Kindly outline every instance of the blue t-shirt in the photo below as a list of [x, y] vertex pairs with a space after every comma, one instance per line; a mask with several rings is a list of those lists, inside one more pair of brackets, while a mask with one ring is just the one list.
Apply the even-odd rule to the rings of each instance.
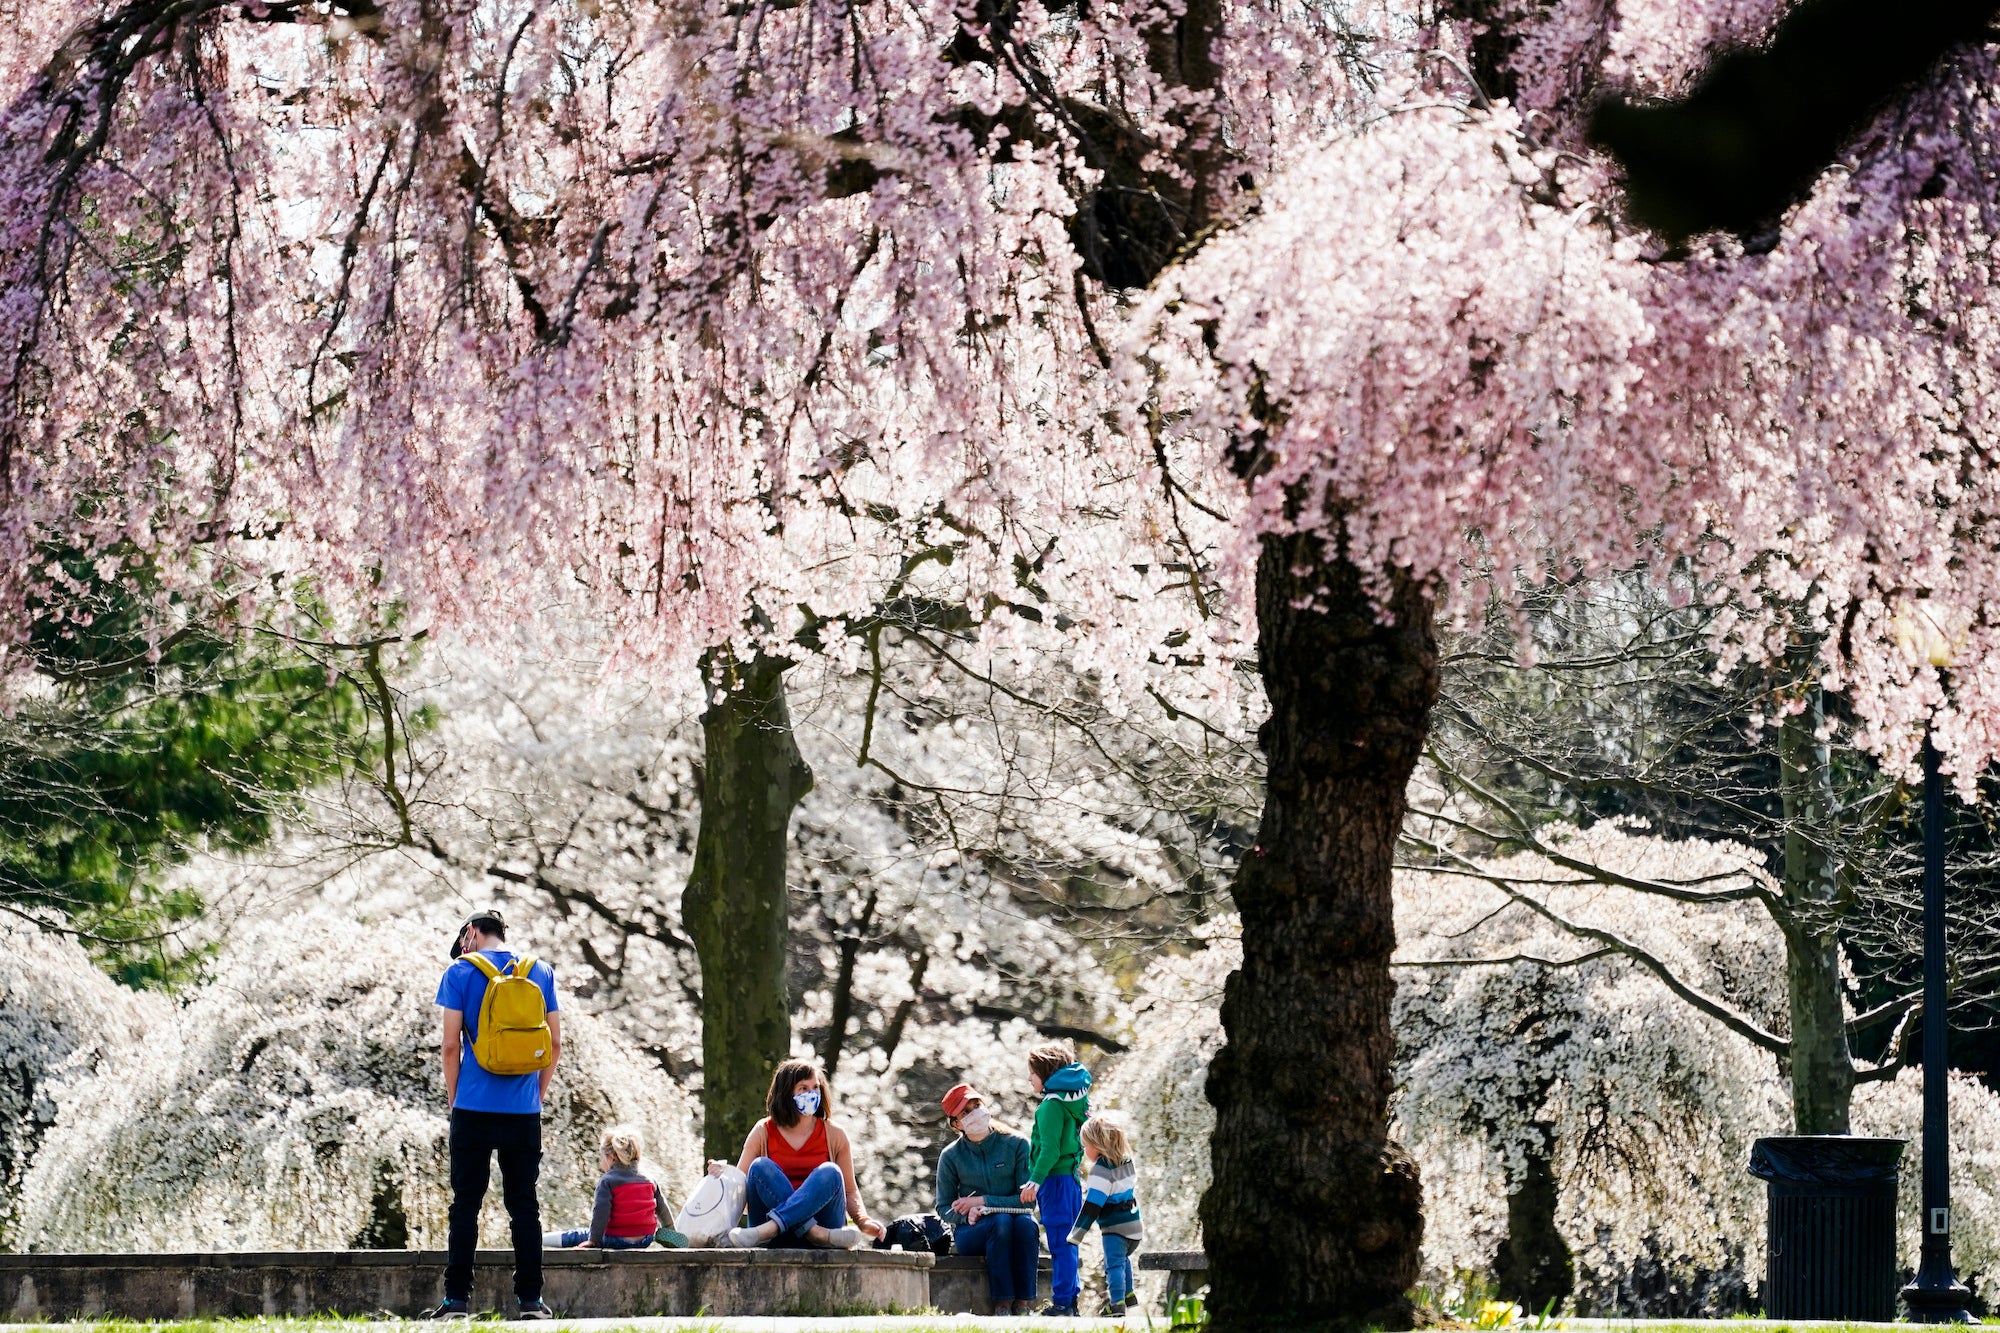
[[[441, 979], [435, 1003], [442, 1009], [457, 1010], [463, 1014], [462, 1057], [454, 1109], [521, 1114], [539, 1114], [541, 1103], [540, 1074], [495, 1075], [480, 1067], [473, 1053], [479, 1015], [488, 983], [486, 976], [467, 958], [455, 959]], [[528, 974], [542, 989], [548, 1013], [559, 1011], [552, 968], [538, 959]], [[480, 951], [502, 972], [514, 965], [515, 955], [505, 950]]]

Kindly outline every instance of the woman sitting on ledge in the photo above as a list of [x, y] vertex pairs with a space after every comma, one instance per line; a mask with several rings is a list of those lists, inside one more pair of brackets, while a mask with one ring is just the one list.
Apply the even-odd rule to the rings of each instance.
[[[811, 1062], [790, 1059], [776, 1068], [767, 1097], [767, 1117], [754, 1126], [744, 1142], [739, 1168], [747, 1178], [748, 1226], [732, 1228], [719, 1243], [727, 1247], [752, 1248], [783, 1238], [793, 1242], [848, 1250], [861, 1245], [864, 1236], [881, 1239], [886, 1228], [868, 1217], [854, 1177], [849, 1136], [829, 1119], [830, 1105], [821, 1071]], [[710, 1160], [709, 1174], [720, 1174], [728, 1164]]]
[[1018, 1196], [1030, 1177], [1030, 1143], [993, 1120], [981, 1094], [969, 1084], [957, 1084], [946, 1093], [941, 1103], [949, 1125], [960, 1137], [943, 1149], [937, 1168], [936, 1213], [953, 1228], [953, 1252], [970, 1257], [985, 1256], [992, 1314], [1031, 1315], [1037, 1290], [1040, 1243], [1039, 1225]]

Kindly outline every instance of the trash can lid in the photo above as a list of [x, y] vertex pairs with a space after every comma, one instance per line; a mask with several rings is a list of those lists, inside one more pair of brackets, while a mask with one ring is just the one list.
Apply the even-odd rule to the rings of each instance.
[[1760, 1138], [1753, 1143], [1748, 1172], [1764, 1180], [1814, 1184], [1854, 1184], [1895, 1179], [1906, 1139], [1830, 1136], [1777, 1136]]

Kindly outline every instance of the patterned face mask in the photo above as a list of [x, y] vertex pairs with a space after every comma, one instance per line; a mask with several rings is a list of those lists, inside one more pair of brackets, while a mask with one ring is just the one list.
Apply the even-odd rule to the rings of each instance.
[[808, 1116], [817, 1116], [821, 1103], [821, 1093], [816, 1089], [794, 1092], [793, 1099], [794, 1105], [801, 1114]]
[[991, 1126], [991, 1115], [984, 1107], [977, 1107], [965, 1113], [961, 1118], [961, 1128], [966, 1137], [975, 1141], [982, 1139], [989, 1133]]

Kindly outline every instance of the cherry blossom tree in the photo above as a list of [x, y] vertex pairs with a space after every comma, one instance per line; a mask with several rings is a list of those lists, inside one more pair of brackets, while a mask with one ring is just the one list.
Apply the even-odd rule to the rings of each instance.
[[[1788, 1130], [1787, 1082], [1766, 1050], [1682, 1000], [1651, 970], [1576, 937], [1494, 887], [1492, 880], [1551, 882], [1567, 877], [1560, 862], [1519, 855], [1477, 862], [1479, 874], [1401, 870], [1395, 888], [1399, 925], [1395, 1130], [1422, 1169], [1427, 1199], [1421, 1280], [1436, 1292], [1491, 1283], [1525, 1306], [1526, 1289], [1504, 1283], [1508, 1267], [1539, 1254], [1545, 1270], [1568, 1268], [1574, 1285], [1541, 1286], [1539, 1301], [1585, 1316], [1722, 1316], [1749, 1308], [1764, 1261], [1764, 1186], [1744, 1170], [1752, 1139]], [[1192, 951], [1161, 956], [1141, 982], [1134, 1048], [1109, 1069], [1098, 1100], [1130, 1117], [1150, 1230], [1166, 1246], [1205, 1244], [1196, 1206], [1211, 1177], [1207, 1146], [1216, 1113], [1193, 1090], [1224, 1036], [1217, 1012], [1223, 987], [1240, 960], [1236, 921], [1222, 916], [1203, 929]], [[1774, 1023], [1786, 1009], [1782, 933], [1754, 903], [1673, 904], [1635, 889], [1588, 883], [1544, 890], [1567, 915], [1655, 947], [1686, 976]], [[1748, 847], [1635, 835], [1608, 824], [1557, 838], [1566, 857], [1589, 857], [1634, 879], [1739, 873], [1759, 860]], [[2000, 1098], [1973, 1077], [1954, 1078], [1954, 1178], [1969, 1200], [1983, 1200], [2000, 1180], [1992, 1136], [2000, 1126]], [[1854, 1099], [1855, 1132], [1917, 1139], [1919, 1078], [1906, 1070], [1894, 1081], [1865, 1084]], [[1963, 1265], [1984, 1292], [2000, 1280], [1999, 1231], [1980, 1213], [1963, 1238]], [[1917, 1172], [1906, 1169], [1901, 1217], [1914, 1217]], [[1914, 1262], [1915, 1227], [1897, 1229], [1903, 1263]]]
[[[57, 1115], [22, 1186], [13, 1247], [23, 1250], [435, 1247], [443, 1240], [450, 1194], [444, 1144], [447, 1127], [431, 999], [440, 965], [424, 934], [399, 921], [356, 922], [296, 904], [290, 916], [237, 932], [212, 978], [184, 1007], [158, 1006], [142, 1028], [107, 1024], [99, 1063], [53, 1090]], [[586, 1217], [596, 1182], [598, 1136], [607, 1125], [628, 1121], [642, 1128], [652, 1169], [672, 1196], [686, 1197], [701, 1169], [691, 1099], [602, 1020], [580, 1013], [566, 1023], [562, 1074], [551, 1089], [540, 1197], [549, 1216]], [[505, 1244], [506, 1216], [495, 1203], [481, 1220], [488, 1243]], [[73, 970], [40, 980], [32, 990], [56, 995]], [[108, 1013], [102, 1002], [78, 1015], [88, 1022]]]
[[[788, 1053], [817, 1057], [828, 1067], [840, 1116], [856, 1131], [857, 1167], [873, 1204], [889, 1213], [929, 1208], [936, 1155], [947, 1139], [937, 1098], [967, 1076], [987, 1087], [1005, 1114], [1027, 1118], [1026, 1052], [1049, 1034], [1072, 1036], [1103, 1053], [1123, 1049], [1126, 1021], [1116, 950], [1143, 948], [1171, 929], [1183, 862], [1161, 848], [1171, 830], [1102, 757], [1072, 743], [1038, 757], [1039, 744], [1072, 738], [1071, 729], [1009, 732], [968, 725], [983, 712], [955, 671], [923, 683], [887, 672], [868, 739], [883, 767], [856, 764], [872, 682], [803, 664], [795, 669], [797, 745], [821, 777], [784, 837], [788, 875], [783, 988]], [[304, 904], [336, 918], [423, 922], [442, 941], [471, 904], [505, 903], [516, 942], [555, 963], [568, 1005], [600, 1017], [682, 1087], [706, 1089], [708, 982], [686, 923], [686, 890], [700, 835], [701, 698], [604, 676], [600, 660], [491, 656], [441, 643], [403, 679], [410, 711], [437, 719], [410, 746], [399, 812], [373, 782], [322, 793], [310, 828], [248, 858], [207, 858], [188, 872], [216, 904], [212, 923], [225, 940], [284, 920]], [[1121, 908], [1125, 928], [1109, 930], [1054, 891], [1094, 882]]]
[[[1234, 887], [1245, 943], [1208, 1089], [1219, 1108], [1207, 1231], [1224, 1325], [1404, 1319], [1422, 1231], [1415, 1167], [1387, 1138], [1394, 847], [1438, 680], [1432, 616], [1541, 576], [1621, 568], [1652, 545], [1695, 563], [1728, 593], [1723, 651], [1774, 656], [1803, 631], [1889, 764], [1907, 768], [1928, 723], [1964, 782], [2000, 747], [1991, 586], [1987, 277], [1991, 53], [1956, 49], [1869, 121], [1768, 238], [1664, 245], [1621, 224], [1615, 174], [1582, 135], [1598, 95], [1685, 92], [1713, 51], [1764, 36], [1781, 10], [1772, 0], [1605, 4], [1314, 7], [1256, 0], [1121, 5], [760, 3], [562, 4], [17, 0], [0, 60], [0, 470], [0, 607], [15, 623], [47, 572], [29, 555], [50, 532], [88, 551], [131, 539], [183, 577], [261, 597], [310, 569], [329, 598], [392, 599], [423, 623], [532, 623], [581, 598], [624, 628], [624, 662], [690, 678], [708, 654], [783, 656], [816, 627], [858, 621], [910, 557], [952, 533], [952, 579], [995, 655], [1024, 632], [1022, 588], [1042, 588], [1114, 698], [1157, 687], [1193, 711], [1254, 634], [1270, 712], [1263, 824]], [[1947, 679], [1895, 649], [1896, 615], [1921, 596], [1966, 625], [1963, 666]]]
[[[1775, 922], [1786, 941], [1787, 1013], [1772, 1024], [1681, 978], [1662, 957], [1613, 931], [1590, 930], [1580, 940], [1626, 952], [1788, 1067], [1797, 1134], [1847, 1133], [1856, 1084], [1893, 1077], [1910, 1057], [1913, 1016], [1919, 1004], [1921, 839], [1910, 791], [1852, 744], [1852, 719], [1819, 687], [1817, 667], [1799, 646], [1769, 666], [1746, 663], [1719, 677], [1704, 606], [1677, 606], [1640, 578], [1626, 576], [1529, 598], [1533, 665], [1520, 664], [1521, 641], [1514, 624], [1484, 626], [1451, 642], [1441, 705], [1407, 832], [1414, 864], [1488, 873], [1493, 848], [1526, 849], [1558, 861], [1569, 877], [1686, 902], [1753, 902]], [[1976, 811], [1957, 817], [1950, 853], [1953, 879], [1954, 1025], [1983, 1027], [2000, 975], [1991, 836]], [[1659, 882], [1643, 880], [1550, 842], [1549, 827], [1604, 819], [1636, 821], [1659, 836], [1739, 843], [1759, 850], [1763, 873]], [[1503, 884], [1528, 908], [1543, 907], [1540, 881]]]
[[77, 941], [17, 920], [0, 921], [0, 1035], [0, 1202], [0, 1248], [18, 1250], [17, 1217], [23, 1182], [35, 1156], [59, 1115], [58, 1092], [70, 1082], [87, 1077], [107, 1054], [130, 1043], [170, 1011], [171, 1002], [162, 994], [133, 992], [107, 978]]

